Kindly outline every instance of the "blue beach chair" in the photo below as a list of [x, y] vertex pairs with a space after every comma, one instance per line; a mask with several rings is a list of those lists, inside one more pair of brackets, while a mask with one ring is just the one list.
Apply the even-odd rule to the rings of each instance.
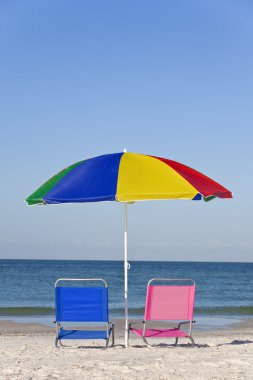
[[[106, 348], [108, 347], [110, 336], [112, 334], [112, 347], [114, 344], [114, 326], [108, 319], [108, 287], [106, 282], [102, 279], [69, 279], [61, 278], [56, 281], [55, 286], [56, 334], [55, 346], [58, 347], [58, 342], [62, 346], [61, 340], [68, 339], [86, 339], [93, 340], [97, 339], [106, 340]], [[71, 328], [66, 328], [62, 326], [65, 325], [72, 326]], [[78, 325], [78, 328], [73, 329], [73, 325]]]

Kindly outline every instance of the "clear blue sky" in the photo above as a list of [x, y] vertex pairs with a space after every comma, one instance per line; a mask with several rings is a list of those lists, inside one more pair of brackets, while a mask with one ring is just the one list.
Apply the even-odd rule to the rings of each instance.
[[157, 155], [177, 160], [203, 172], [234, 192], [234, 200], [216, 200], [212, 202], [170, 201], [138, 203], [129, 207], [129, 259], [253, 261], [252, 201], [253, 75], [253, 5], [251, 0], [214, 0], [144, 1], [22, 0], [1, 0], [0, 5], [0, 126], [1, 130], [0, 149], [1, 175], [0, 258], [44, 258], [123, 259], [123, 206], [112, 202], [107, 203], [32, 207], [25, 206], [24, 199], [52, 175], [76, 161], [102, 154], [122, 151], [125, 147], [129, 151]]

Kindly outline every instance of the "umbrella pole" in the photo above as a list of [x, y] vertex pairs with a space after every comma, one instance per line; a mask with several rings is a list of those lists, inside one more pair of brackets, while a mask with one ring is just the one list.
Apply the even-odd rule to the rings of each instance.
[[128, 269], [127, 250], [127, 203], [124, 203], [124, 288], [125, 308], [125, 346], [127, 349], [128, 345]]

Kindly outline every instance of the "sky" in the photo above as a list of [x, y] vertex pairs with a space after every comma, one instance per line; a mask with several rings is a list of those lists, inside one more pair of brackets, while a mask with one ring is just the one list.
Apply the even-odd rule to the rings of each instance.
[[206, 174], [233, 192], [233, 200], [216, 199], [212, 202], [170, 201], [139, 202], [129, 206], [129, 260], [240, 261], [253, 262], [253, 198], [249, 189], [253, 188], [252, 169], [253, 107], [253, 3], [249, 0], [176, 0], [130, 0], [126, 1], [110, 0], [36, 0], [0, 0], [0, 158], [1, 166], [0, 259], [98, 259], [123, 260], [123, 205], [115, 202], [49, 206], [27, 206], [23, 200], [53, 175], [75, 162], [103, 154], [122, 152], [124, 148], [131, 152], [156, 155], [181, 162]]

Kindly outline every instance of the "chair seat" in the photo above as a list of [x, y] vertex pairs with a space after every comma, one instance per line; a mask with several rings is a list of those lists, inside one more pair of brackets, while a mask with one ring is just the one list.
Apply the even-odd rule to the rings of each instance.
[[109, 336], [112, 330], [111, 327], [108, 331], [108, 335], [107, 336], [107, 331], [105, 330], [69, 330], [61, 329], [59, 332], [58, 339], [103, 339], [107, 340], [108, 336]]
[[[177, 328], [173, 328], [175, 329], [147, 329], [146, 328], [144, 337], [147, 338], [158, 338], [165, 337], [170, 338], [185, 337], [189, 337], [189, 335], [183, 331]], [[131, 331], [141, 337], [142, 337], [143, 331], [143, 329], [140, 329], [130, 328]]]

